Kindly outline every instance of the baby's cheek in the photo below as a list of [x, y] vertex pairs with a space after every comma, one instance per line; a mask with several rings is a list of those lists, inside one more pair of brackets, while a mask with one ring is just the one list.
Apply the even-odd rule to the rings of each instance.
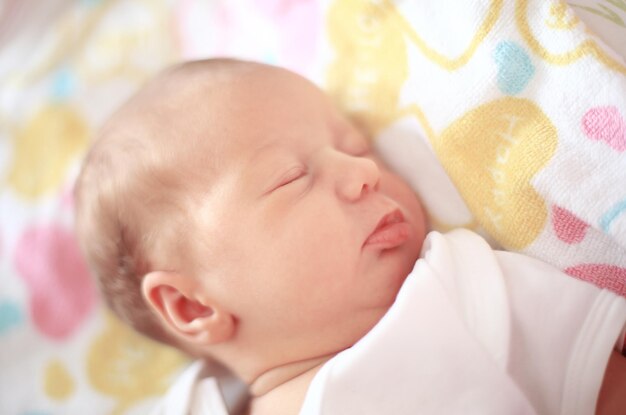
[[395, 200], [403, 205], [404, 208], [410, 213], [422, 213], [422, 206], [416, 193], [402, 178], [394, 174], [390, 173], [387, 178], [388, 183], [387, 186], [389, 195]]
[[390, 196], [400, 204], [408, 215], [407, 219], [413, 223], [417, 235], [415, 235], [420, 247], [425, 237], [426, 231], [428, 227], [425, 210], [417, 194], [404, 180], [394, 174], [391, 180], [392, 180], [392, 191]]

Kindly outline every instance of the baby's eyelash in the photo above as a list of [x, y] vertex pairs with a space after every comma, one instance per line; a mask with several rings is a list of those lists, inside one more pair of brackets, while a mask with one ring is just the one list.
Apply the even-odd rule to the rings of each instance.
[[276, 188], [282, 187], [293, 182], [302, 177], [306, 174], [306, 170], [304, 168], [300, 167], [294, 167], [287, 172], [283, 179], [281, 179], [279, 184]]

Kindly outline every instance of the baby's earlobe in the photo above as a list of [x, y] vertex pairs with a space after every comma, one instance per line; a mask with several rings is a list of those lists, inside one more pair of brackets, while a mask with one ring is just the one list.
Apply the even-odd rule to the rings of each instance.
[[209, 335], [210, 344], [221, 343], [229, 340], [234, 336], [236, 328], [236, 323], [233, 315], [225, 311], [218, 308], [212, 316], [206, 318], [210, 319]]

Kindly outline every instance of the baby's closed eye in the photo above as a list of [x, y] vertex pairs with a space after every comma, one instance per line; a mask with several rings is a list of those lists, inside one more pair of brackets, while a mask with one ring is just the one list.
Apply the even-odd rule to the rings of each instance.
[[273, 188], [276, 189], [287, 185], [294, 182], [299, 179], [306, 175], [306, 168], [303, 166], [297, 166], [288, 170], [281, 178], [278, 182], [278, 185]]

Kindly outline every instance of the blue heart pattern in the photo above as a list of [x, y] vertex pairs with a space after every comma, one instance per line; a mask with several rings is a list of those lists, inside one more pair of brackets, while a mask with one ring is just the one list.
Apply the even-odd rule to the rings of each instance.
[[13, 327], [18, 325], [22, 323], [23, 319], [23, 314], [18, 304], [3, 299], [0, 303], [0, 335], [2, 335]]
[[516, 95], [523, 91], [535, 73], [535, 68], [529, 56], [523, 48], [516, 43], [511, 41], [501, 41], [496, 47], [493, 54], [493, 57], [498, 67], [497, 80], [498, 87], [502, 93], [509, 95]]

